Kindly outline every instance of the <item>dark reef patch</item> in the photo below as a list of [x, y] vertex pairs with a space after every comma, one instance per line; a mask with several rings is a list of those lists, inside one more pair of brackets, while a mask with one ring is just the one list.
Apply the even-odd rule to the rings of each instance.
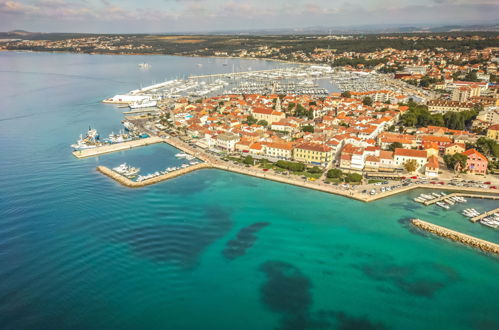
[[379, 262], [377, 263], [360, 266], [360, 270], [367, 276], [377, 281], [386, 282], [395, 287], [412, 295], [430, 298], [438, 291], [459, 279], [459, 275], [452, 269], [446, 266], [432, 263], [419, 263], [403, 266], [387, 262]]
[[382, 323], [376, 323], [371, 321], [366, 317], [358, 317], [347, 314], [341, 311], [323, 310], [316, 312], [311, 311], [312, 302], [313, 302], [311, 291], [312, 285], [309, 279], [296, 267], [288, 263], [279, 261], [268, 261], [260, 266], [260, 270], [266, 274], [267, 280], [261, 287], [261, 298], [264, 305], [268, 307], [271, 311], [282, 315], [277, 329], [283, 329], [288, 330], [293, 329], [330, 329], [351, 330], [355, 329], [364, 330], [376, 330], [387, 329]]
[[190, 268], [196, 264], [200, 255], [207, 246], [230, 231], [232, 225], [232, 221], [228, 212], [220, 208], [210, 208], [205, 211], [206, 218], [204, 224], [198, 225], [188, 223], [156, 224], [147, 225], [128, 229], [116, 233], [112, 240], [116, 242], [123, 242], [127, 244], [136, 255], [146, 258], [155, 262], [167, 262], [179, 265], [186, 268]]
[[311, 288], [312, 286], [310, 280], [297, 268], [291, 264], [279, 261], [268, 261], [261, 265], [260, 270], [266, 274], [267, 280], [261, 287], [261, 298], [263, 303], [272, 311], [281, 315], [281, 320], [280, 329], [305, 329], [309, 327], [310, 319], [310, 309], [312, 302]]
[[271, 223], [265, 222], [257, 222], [241, 229], [237, 235], [236, 238], [229, 241], [226, 246], [222, 253], [226, 258], [231, 260], [241, 256], [245, 254], [247, 249], [252, 247], [257, 238], [256, 233]]

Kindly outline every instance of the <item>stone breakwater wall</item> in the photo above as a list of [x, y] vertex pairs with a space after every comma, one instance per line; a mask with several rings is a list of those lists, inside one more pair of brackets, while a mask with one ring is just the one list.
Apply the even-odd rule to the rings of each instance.
[[148, 179], [139, 182], [131, 180], [128, 178], [104, 166], [98, 166], [97, 170], [107, 176], [113, 179], [124, 186], [131, 188], [137, 188], [142, 187], [164, 181], [201, 169], [206, 168], [210, 168], [211, 165], [204, 163], [200, 163], [186, 168], [182, 168], [178, 170], [164, 174]]
[[448, 228], [443, 227], [423, 221], [419, 219], [413, 219], [412, 224], [421, 229], [426, 231], [437, 235], [472, 247], [477, 248], [483, 251], [492, 253], [499, 254], [499, 244], [497, 244], [487, 241], [468, 235], [448, 229]]

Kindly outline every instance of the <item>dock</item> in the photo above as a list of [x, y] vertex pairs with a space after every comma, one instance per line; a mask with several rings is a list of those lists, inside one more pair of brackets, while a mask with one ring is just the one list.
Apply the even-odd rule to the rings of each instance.
[[497, 254], [499, 254], [499, 244], [494, 243], [484, 240], [472, 236], [448, 229], [448, 228], [440, 226], [418, 219], [414, 219], [410, 222], [415, 226], [423, 230], [454, 241], [482, 250], [482, 251]]
[[104, 166], [98, 166], [96, 170], [113, 179], [124, 186], [131, 188], [138, 188], [150, 185], [171, 179], [200, 169], [208, 168], [213, 167], [209, 164], [205, 163], [201, 163], [187, 167], [179, 169], [171, 172], [138, 182], [130, 179]]
[[470, 219], [472, 222], [476, 222], [493, 214], [499, 212], [499, 208], [497, 208], [492, 210], [481, 214], [475, 217], [473, 217]]
[[150, 137], [146, 138], [119, 143], [103, 145], [95, 148], [73, 151], [72, 153], [75, 157], [79, 158], [83, 158], [92, 157], [104, 154], [120, 151], [127, 150], [138, 147], [143, 146], [155, 144], [164, 142], [164, 139], [157, 137]]
[[455, 196], [472, 198], [491, 199], [495, 200], [499, 200], [499, 196], [489, 195], [477, 194], [467, 193], [463, 193], [459, 192], [461, 193], [453, 193], [440, 197], [430, 200], [424, 202], [425, 207], [433, 204]]

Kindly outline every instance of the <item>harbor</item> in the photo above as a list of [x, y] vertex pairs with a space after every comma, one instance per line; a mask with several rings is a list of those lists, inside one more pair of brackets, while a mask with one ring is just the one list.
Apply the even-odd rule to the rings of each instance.
[[444, 227], [440, 226], [418, 219], [414, 219], [410, 222], [415, 226], [427, 232], [432, 233], [441, 237], [447, 238], [453, 241], [461, 243], [482, 250], [482, 251], [497, 254], [499, 254], [499, 244], [497, 244], [455, 231], [449, 229]]

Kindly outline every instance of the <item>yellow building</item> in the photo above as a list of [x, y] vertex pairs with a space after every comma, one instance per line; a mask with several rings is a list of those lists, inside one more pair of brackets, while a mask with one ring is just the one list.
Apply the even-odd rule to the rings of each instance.
[[294, 149], [294, 160], [297, 161], [314, 164], [326, 166], [332, 159], [332, 149], [325, 145], [313, 143], [304, 143], [297, 145]]
[[499, 125], [492, 125], [494, 126], [490, 126], [487, 130], [487, 138], [495, 140], [495, 141], [499, 141]]
[[451, 144], [445, 148], [445, 155], [452, 155], [464, 152], [466, 149], [465, 150], [465, 145], [460, 143], [453, 143], [455, 144]]

